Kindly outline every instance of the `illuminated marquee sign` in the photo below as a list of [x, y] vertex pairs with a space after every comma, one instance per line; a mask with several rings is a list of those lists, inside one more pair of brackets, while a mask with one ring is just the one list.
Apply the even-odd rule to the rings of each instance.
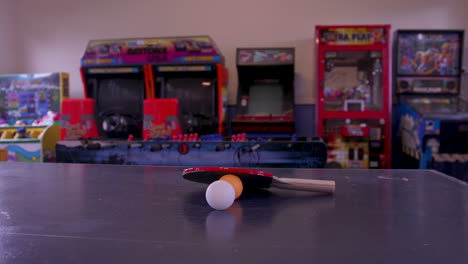
[[387, 43], [388, 39], [388, 33], [386, 27], [322, 27], [320, 31], [319, 39], [320, 43], [330, 45], [362, 45], [383, 44]]

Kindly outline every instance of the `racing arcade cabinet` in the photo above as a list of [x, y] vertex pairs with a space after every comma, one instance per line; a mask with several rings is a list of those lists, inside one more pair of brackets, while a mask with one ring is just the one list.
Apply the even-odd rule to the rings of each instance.
[[251, 136], [289, 136], [294, 133], [295, 129], [294, 116], [293, 110], [294, 106], [294, 48], [242, 48], [237, 50], [237, 64], [239, 83], [236, 114], [231, 123], [232, 129], [232, 133], [246, 133]]
[[[103, 40], [90, 41], [82, 60], [82, 75], [86, 100], [74, 99], [63, 103], [73, 105], [65, 116], [67, 125], [64, 129], [64, 139], [73, 139], [65, 135], [79, 135], [83, 137], [98, 137], [119, 139], [136, 138], [151, 138], [168, 136], [183, 133], [221, 133], [223, 129], [223, 110], [225, 70], [222, 64], [223, 58], [210, 38], [206, 36], [198, 37], [151, 38], [133, 39]], [[78, 125], [81, 133], [74, 133], [70, 130]], [[92, 119], [97, 125], [81, 125]], [[72, 121], [78, 124], [72, 124], [70, 116], [79, 116]], [[97, 133], [89, 133], [97, 128]]]

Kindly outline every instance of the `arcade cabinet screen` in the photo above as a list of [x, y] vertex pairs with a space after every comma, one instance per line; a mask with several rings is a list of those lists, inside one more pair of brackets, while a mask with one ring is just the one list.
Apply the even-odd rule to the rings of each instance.
[[216, 87], [213, 79], [207, 78], [193, 78], [168, 78], [166, 81], [164, 98], [177, 98], [179, 101], [180, 112], [179, 114], [182, 119], [182, 124], [184, 131], [192, 132], [207, 133], [211, 133], [210, 128], [211, 130], [214, 126], [215, 119], [217, 115], [216, 106]]
[[108, 137], [125, 137], [127, 133], [139, 137], [141, 136], [141, 127], [138, 127], [143, 115], [142, 111], [144, 96], [144, 84], [142, 80], [132, 79], [117, 79], [114, 78], [110, 79], [103, 79], [99, 80], [98, 90], [95, 90], [97, 110], [100, 127], [102, 122], [108, 117], [112, 115], [121, 115], [126, 116], [127, 120], [126, 121], [128, 126], [125, 133], [112, 135], [108, 133]]
[[457, 76], [460, 72], [461, 34], [457, 33], [436, 33], [414, 32], [400, 32], [398, 36], [398, 59], [398, 67], [397, 71], [399, 75], [441, 76]]
[[251, 85], [249, 89], [249, 98], [248, 111], [247, 115], [257, 116], [274, 115], [283, 115], [284, 105], [283, 90], [283, 86], [275, 82], [275, 79], [270, 81], [264, 81]]
[[138, 88], [143, 86], [143, 81], [127, 79], [105, 79], [100, 82], [100, 86], [98, 90], [98, 102], [101, 112], [113, 112], [121, 114], [127, 114], [136, 115], [141, 112], [142, 104], [144, 95], [143, 94], [144, 90]]

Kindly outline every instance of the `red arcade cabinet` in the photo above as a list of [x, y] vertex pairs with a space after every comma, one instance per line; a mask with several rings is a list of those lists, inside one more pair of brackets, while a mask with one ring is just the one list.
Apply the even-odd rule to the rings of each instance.
[[210, 37], [206, 36], [182, 37], [101, 40], [90, 41], [81, 62], [81, 69], [85, 99], [65, 100], [63, 104], [68, 111], [63, 113], [64, 125], [61, 139], [75, 139], [79, 137], [95, 137], [119, 139], [132, 138], [153, 138], [185, 133], [221, 133], [223, 129], [225, 70], [223, 66], [223, 57]]
[[390, 25], [374, 25], [370, 26], [360, 25], [358, 26], [316, 26], [316, 42], [318, 46], [318, 135], [326, 140], [328, 147], [327, 167], [350, 168], [390, 168], [390, 101], [389, 78], [389, 41]]

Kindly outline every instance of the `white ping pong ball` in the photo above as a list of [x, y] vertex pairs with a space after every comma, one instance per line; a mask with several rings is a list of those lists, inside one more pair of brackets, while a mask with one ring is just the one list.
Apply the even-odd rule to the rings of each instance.
[[206, 191], [206, 199], [208, 203], [213, 209], [220, 210], [224, 210], [230, 207], [233, 203], [235, 199], [235, 191], [232, 185], [225, 181], [215, 181], [209, 185]]

